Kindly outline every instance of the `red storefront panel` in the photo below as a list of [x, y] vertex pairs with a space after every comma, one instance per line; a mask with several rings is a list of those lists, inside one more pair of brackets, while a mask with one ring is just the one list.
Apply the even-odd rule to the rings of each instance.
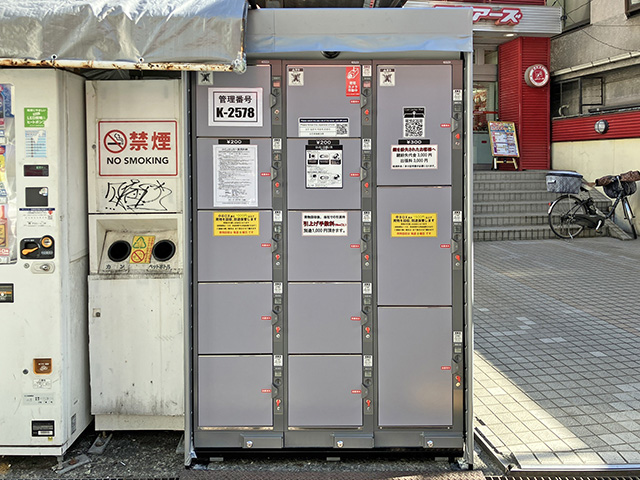
[[[640, 134], [640, 111], [627, 112], [563, 119], [554, 119], [552, 123], [552, 141], [557, 142], [595, 140], [605, 140], [627, 138], [637, 138]], [[606, 120], [609, 125], [607, 132], [603, 134], [597, 133], [594, 128], [595, 124], [598, 120]]]
[[[550, 38], [523, 37], [499, 46], [498, 76], [499, 98], [498, 102], [499, 118], [503, 121], [513, 121], [516, 126], [520, 150], [519, 168], [524, 169], [550, 169], [550, 84], [543, 87], [529, 87], [525, 81], [525, 71], [530, 65], [543, 64], [548, 68], [550, 60]], [[502, 164], [500, 168], [511, 169], [511, 165]]]

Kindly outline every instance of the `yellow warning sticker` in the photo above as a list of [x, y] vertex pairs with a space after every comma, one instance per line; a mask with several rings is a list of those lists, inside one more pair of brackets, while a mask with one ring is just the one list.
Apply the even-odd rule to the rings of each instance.
[[130, 257], [130, 264], [141, 264], [150, 263], [153, 247], [155, 240], [155, 236], [137, 235], [133, 237], [132, 246], [132, 251]]
[[437, 213], [391, 213], [391, 237], [437, 237]]
[[259, 212], [214, 212], [213, 217], [213, 236], [259, 236]]

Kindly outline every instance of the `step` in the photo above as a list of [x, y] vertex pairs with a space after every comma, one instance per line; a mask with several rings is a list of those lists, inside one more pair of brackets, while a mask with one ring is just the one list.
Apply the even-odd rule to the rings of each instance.
[[530, 179], [532, 180], [522, 179], [507, 180], [503, 179], [501, 180], [475, 180], [473, 186], [474, 192], [478, 191], [482, 192], [491, 191], [518, 190], [525, 191], [546, 191], [546, 182], [543, 180]]
[[[525, 227], [519, 226], [497, 227], [484, 227], [474, 228], [473, 235], [475, 241], [490, 241], [523, 240], [558, 239], [558, 237], [553, 233], [548, 225], [546, 226], [529, 226]], [[591, 229], [585, 229], [580, 235], [580, 237], [589, 237], [602, 236], [603, 234]]]
[[497, 214], [474, 214], [473, 220], [474, 222], [474, 228], [481, 227], [523, 226], [548, 225], [548, 216], [545, 210], [544, 212], [537, 212], [523, 213], [517, 212]]
[[474, 215], [490, 214], [517, 213], [547, 213], [549, 206], [549, 202], [545, 201], [538, 201], [534, 202], [527, 200], [520, 200], [522, 201], [499, 202], [494, 201], [484, 202], [474, 202], [473, 207]]
[[536, 179], [541, 180], [545, 180], [547, 172], [546, 170], [530, 170], [526, 171], [474, 171], [473, 174], [474, 181], [508, 180], [510, 179], [521, 180], [525, 179], [530, 180]]
[[542, 191], [502, 190], [504, 191], [494, 191], [490, 192], [482, 191], [474, 191], [473, 196], [473, 202], [511, 202], [515, 201], [546, 202], [551, 202], [556, 199], [558, 195], [552, 192]]

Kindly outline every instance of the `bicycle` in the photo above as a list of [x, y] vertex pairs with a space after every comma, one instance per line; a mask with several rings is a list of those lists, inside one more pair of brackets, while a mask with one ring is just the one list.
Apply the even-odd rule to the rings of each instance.
[[[592, 183], [582, 182], [582, 176], [578, 174], [571, 175], [573, 180], [580, 179], [577, 192], [575, 180], [570, 187], [571, 192], [560, 192], [556, 189], [550, 189], [549, 174], [547, 180], [547, 190], [564, 194], [550, 204], [548, 211], [548, 220], [551, 229], [556, 236], [565, 239], [573, 239], [586, 228], [593, 229], [600, 231], [605, 222], [613, 216], [617, 206], [621, 204], [625, 219], [629, 222], [632, 237], [636, 240], [637, 234], [634, 222], [635, 218], [627, 197], [636, 192], [637, 188], [636, 181], [640, 179], [640, 171], [631, 171], [626, 173], [614, 176], [610, 175], [598, 179]], [[588, 189], [581, 184], [602, 186], [606, 195], [615, 200], [608, 213], [604, 215], [597, 212], [594, 201]], [[587, 198], [581, 198], [573, 194], [581, 191], [587, 193]], [[564, 175], [572, 172], [549, 172]]]

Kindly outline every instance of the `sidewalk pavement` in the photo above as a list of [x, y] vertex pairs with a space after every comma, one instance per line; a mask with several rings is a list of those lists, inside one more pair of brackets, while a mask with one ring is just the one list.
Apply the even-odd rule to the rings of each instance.
[[501, 461], [518, 467], [608, 465], [640, 464], [640, 241], [623, 241], [605, 237], [563, 240], [484, 242], [475, 244], [475, 396], [474, 409], [476, 433]]

